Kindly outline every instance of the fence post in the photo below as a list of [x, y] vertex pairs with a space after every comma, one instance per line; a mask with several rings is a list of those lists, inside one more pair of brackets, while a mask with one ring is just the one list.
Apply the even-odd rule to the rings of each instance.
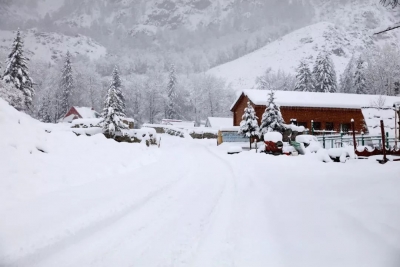
[[325, 130], [323, 130], [323, 148], [325, 149], [326, 148], [325, 141]]
[[356, 152], [357, 148], [355, 133], [355, 126], [354, 119], [351, 119], [352, 130], [353, 140], [354, 151]]
[[313, 125], [314, 121], [312, 119], [311, 121], [311, 132], [313, 136], [314, 134], [314, 129]]
[[365, 132], [361, 131], [362, 145], [363, 147], [365, 145], [364, 140], [364, 133]]
[[383, 156], [383, 160], [386, 164], [387, 160], [386, 155], [385, 138], [384, 125], [384, 121], [382, 120], [380, 121], [381, 129], [382, 142]]
[[389, 148], [389, 134], [390, 133], [386, 132], [386, 147]]
[[343, 137], [344, 133], [341, 131], [340, 135], [341, 141], [340, 139], [341, 143], [340, 141], [341, 144], [341, 147], [343, 147]]

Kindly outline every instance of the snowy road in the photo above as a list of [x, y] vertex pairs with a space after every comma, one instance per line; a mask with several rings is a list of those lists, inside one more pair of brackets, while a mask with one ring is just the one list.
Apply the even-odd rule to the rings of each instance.
[[[400, 262], [400, 229], [399, 164], [389, 163], [386, 178], [379, 177], [381, 166], [360, 161], [350, 164], [328, 164], [325, 170], [318, 167], [320, 163], [300, 158], [287, 158], [244, 154], [229, 156], [215, 147], [215, 142], [197, 141], [168, 137], [164, 137], [160, 159], [155, 163], [145, 166], [122, 176], [118, 175], [67, 188], [2, 208], [0, 215], [15, 216], [18, 220], [1, 220], [0, 266], [213, 266], [397, 266]], [[371, 178], [353, 175], [357, 163]]]

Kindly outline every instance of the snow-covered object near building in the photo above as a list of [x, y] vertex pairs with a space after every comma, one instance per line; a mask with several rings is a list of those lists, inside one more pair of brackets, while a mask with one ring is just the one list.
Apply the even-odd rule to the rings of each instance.
[[72, 106], [61, 121], [64, 122], [72, 122], [73, 120], [82, 119], [96, 119], [101, 118], [101, 117], [100, 113], [99, 113], [92, 108], [88, 107], [84, 107]]
[[277, 132], [268, 132], [264, 134], [264, 141], [268, 141], [273, 142], [275, 143], [280, 141], [281, 143], [283, 138], [283, 137], [281, 133]]
[[[386, 107], [388, 108], [367, 107], [363, 107], [362, 111], [365, 121], [365, 123], [368, 129], [368, 133], [371, 135], [381, 135], [380, 120], [384, 120], [385, 132], [389, 133], [390, 138], [395, 136], [395, 110], [392, 108]], [[399, 114], [397, 118], [397, 123], [399, 123]], [[397, 131], [399, 130], [399, 126], [397, 126]]]
[[321, 148], [322, 150], [322, 146], [316, 137], [311, 135], [298, 135], [300, 136], [296, 136], [296, 142], [300, 143], [305, 146], [304, 147], [303, 149], [305, 153], [313, 153], [318, 152]]
[[233, 126], [233, 119], [231, 118], [213, 117], [208, 117], [206, 122], [205, 127], [214, 128], [212, 129], [218, 130], [222, 128], [230, 127]]

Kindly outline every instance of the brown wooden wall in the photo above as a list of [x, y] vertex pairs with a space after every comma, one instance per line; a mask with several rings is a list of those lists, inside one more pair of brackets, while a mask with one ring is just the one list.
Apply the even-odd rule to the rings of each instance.
[[[338, 132], [340, 131], [340, 125], [343, 123], [350, 123], [353, 118], [355, 122], [355, 130], [359, 132], [365, 131], [364, 124], [364, 118], [360, 109], [351, 109], [329, 108], [296, 107], [292, 107], [282, 106], [280, 109], [285, 122], [289, 124], [291, 119], [297, 119], [297, 123], [306, 122], [306, 127], [310, 129], [311, 125], [311, 120], [321, 123], [321, 130], [326, 129], [326, 123], [330, 122], [334, 124], [334, 130]], [[242, 119], [243, 112], [249, 100], [246, 96], [242, 96], [233, 108], [234, 126], [239, 126]], [[266, 107], [264, 106], [256, 106], [250, 101], [255, 109], [257, 117], [259, 118], [259, 124], [261, 119]]]

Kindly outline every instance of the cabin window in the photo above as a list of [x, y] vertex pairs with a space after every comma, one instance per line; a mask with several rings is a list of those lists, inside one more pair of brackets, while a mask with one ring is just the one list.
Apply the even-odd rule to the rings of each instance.
[[349, 123], [342, 123], [341, 126], [341, 132], [347, 133], [348, 132], [351, 130], [351, 124]]
[[326, 122], [326, 125], [325, 130], [329, 131], [333, 131], [334, 129], [334, 123], [332, 122]]
[[298, 127], [299, 126], [302, 126], [306, 128], [308, 128], [307, 122], [297, 122]]
[[313, 129], [316, 130], [321, 130], [321, 122], [313, 122]]

